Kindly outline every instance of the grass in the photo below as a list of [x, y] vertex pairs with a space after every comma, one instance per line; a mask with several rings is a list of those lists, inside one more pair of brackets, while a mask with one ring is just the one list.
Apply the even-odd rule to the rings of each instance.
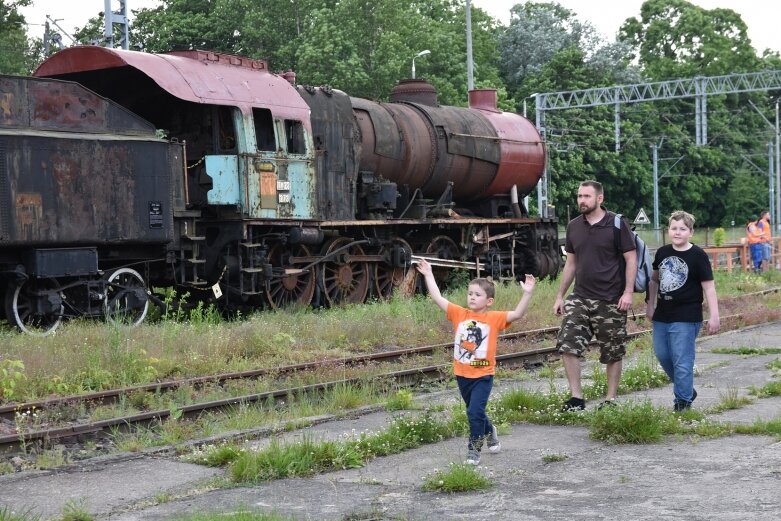
[[224, 521], [229, 518], [232, 521], [296, 521], [295, 517], [286, 516], [273, 512], [263, 512], [258, 510], [241, 507], [234, 511], [228, 512], [223, 511], [190, 513], [191, 514], [181, 514], [172, 519], [176, 521]]
[[417, 408], [416, 404], [414, 402], [414, 395], [410, 390], [402, 389], [397, 391], [394, 395], [390, 396], [386, 402], [386, 410], [391, 411], [410, 410]]
[[758, 397], [763, 398], [775, 396], [781, 396], [781, 381], [775, 380], [777, 381], [770, 382], [759, 388], [752, 386], [750, 388], [749, 393]]
[[75, 501], [66, 501], [60, 521], [92, 521], [96, 518], [85, 509], [86, 500], [82, 499]]
[[718, 413], [725, 412], [723, 411], [737, 409], [749, 404], [753, 403], [754, 400], [748, 397], [743, 396], [739, 396], [739, 389], [734, 387], [729, 387], [724, 393], [720, 392], [720, 399], [719, 403], [709, 409], [709, 412]]
[[421, 488], [424, 491], [432, 491], [449, 493], [453, 493], [483, 490], [493, 486], [493, 482], [481, 474], [475, 466], [461, 463], [453, 463], [447, 470], [441, 471], [437, 470], [431, 475], [426, 478]]
[[654, 406], [648, 401], [638, 403], [630, 402], [619, 403], [612, 407], [604, 407], [593, 412], [590, 424], [590, 438], [613, 444], [627, 443], [638, 444], [656, 443], [660, 440], [666, 429], [666, 424], [669, 420], [669, 414]]
[[31, 509], [24, 509], [18, 512], [13, 510], [7, 506], [2, 506], [0, 509], [0, 521], [42, 521], [42, 516]]
[[542, 456], [542, 460], [546, 463], [550, 463], [561, 462], [566, 460], [570, 457], [564, 453], [547, 453]]
[[781, 354], [781, 348], [767, 348], [745, 347], [739, 347], [735, 348], [713, 348], [711, 352], [719, 354], [734, 354], [746, 356], [757, 356], [773, 354]]
[[[437, 343], [451, 341], [452, 331], [442, 312], [425, 296], [411, 298], [397, 297], [389, 301], [319, 310], [305, 309], [261, 312], [235, 321], [221, 320], [212, 311], [196, 308], [187, 314], [180, 313], [132, 328], [88, 320], [66, 322], [51, 337], [35, 338], [19, 334], [4, 325], [0, 331], [0, 356], [6, 371], [0, 378], [3, 400], [27, 401], [50, 396], [82, 393], [173, 378], [180, 378], [284, 365], [374, 351], [392, 346]], [[550, 312], [559, 281], [542, 280], [538, 284], [526, 316], [512, 325], [511, 331], [558, 325], [561, 319]], [[770, 272], [760, 275], [716, 272], [716, 280], [720, 297], [736, 296], [781, 283], [781, 274]], [[494, 309], [512, 309], [517, 303], [522, 291], [516, 284], [498, 284]], [[445, 294], [452, 302], [464, 302], [466, 289], [463, 285]], [[763, 301], [771, 312], [781, 307], [781, 296], [768, 295]], [[636, 294], [635, 310], [643, 311], [643, 295]], [[136, 397], [131, 403], [142, 406], [144, 399]]]

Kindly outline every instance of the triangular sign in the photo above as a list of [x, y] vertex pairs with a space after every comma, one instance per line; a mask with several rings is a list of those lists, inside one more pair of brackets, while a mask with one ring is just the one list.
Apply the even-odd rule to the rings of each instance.
[[644, 209], [641, 208], [632, 224], [650, 224], [650, 221], [644, 210]]

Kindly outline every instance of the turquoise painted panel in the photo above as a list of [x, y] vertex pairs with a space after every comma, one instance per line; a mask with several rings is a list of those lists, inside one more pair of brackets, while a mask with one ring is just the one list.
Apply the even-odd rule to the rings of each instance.
[[238, 162], [237, 156], [233, 155], [213, 155], [205, 157], [206, 173], [211, 177], [213, 186], [207, 195], [209, 204], [222, 205], [239, 205], [243, 206], [243, 185], [240, 181]]
[[313, 198], [315, 191], [313, 166], [311, 161], [305, 160], [291, 159], [288, 163], [287, 171], [290, 189], [290, 205], [291, 217], [305, 219], [314, 218], [313, 212], [314, 204]]

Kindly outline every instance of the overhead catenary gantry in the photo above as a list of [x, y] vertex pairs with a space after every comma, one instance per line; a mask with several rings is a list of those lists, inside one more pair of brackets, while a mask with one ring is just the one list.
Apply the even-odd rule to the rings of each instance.
[[[707, 96], [713, 95], [781, 89], [781, 70], [754, 72], [716, 76], [691, 78], [648, 83], [621, 85], [570, 91], [540, 93], [534, 96], [536, 111], [535, 123], [544, 141], [548, 141], [545, 120], [545, 111], [614, 105], [615, 151], [621, 151], [620, 110], [622, 104], [695, 97], [695, 145], [700, 146], [707, 144]], [[538, 211], [541, 216], [548, 216], [549, 192], [549, 178], [546, 161], [546, 166], [538, 186]], [[779, 178], [779, 158], [776, 156], [776, 178]]]

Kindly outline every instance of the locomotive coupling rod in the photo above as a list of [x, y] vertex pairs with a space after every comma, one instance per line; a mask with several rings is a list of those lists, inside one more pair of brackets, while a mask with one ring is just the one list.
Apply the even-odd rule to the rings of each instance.
[[422, 255], [411, 255], [411, 263], [416, 264], [420, 259], [424, 259], [428, 261], [431, 266], [469, 269], [484, 270], [484, 264], [476, 261], [474, 262], [461, 261], [448, 259], [441, 259], [437, 257], [433, 257]]

